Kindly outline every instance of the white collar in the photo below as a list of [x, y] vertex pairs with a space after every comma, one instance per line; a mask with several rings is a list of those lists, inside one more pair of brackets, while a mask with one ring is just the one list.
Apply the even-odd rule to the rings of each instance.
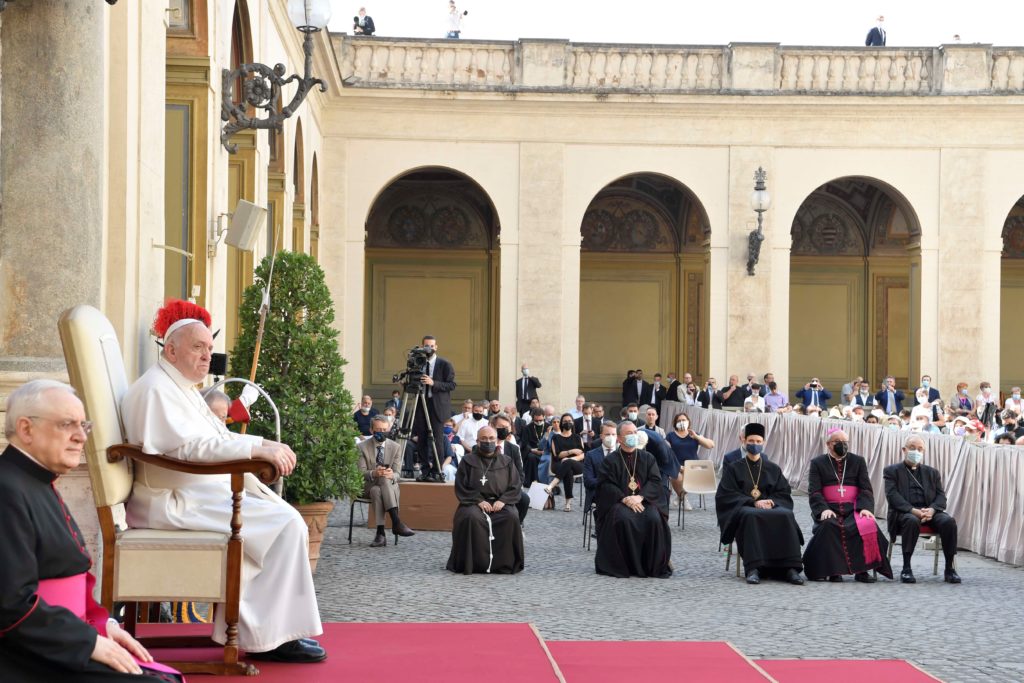
[[181, 372], [176, 369], [162, 354], [158, 359], [158, 364], [178, 386], [184, 389], [194, 388], [196, 383], [189, 380], [183, 376]]

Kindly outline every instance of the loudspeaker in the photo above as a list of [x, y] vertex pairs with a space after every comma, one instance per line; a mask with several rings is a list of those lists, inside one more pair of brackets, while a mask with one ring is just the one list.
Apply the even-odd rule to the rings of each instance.
[[224, 376], [227, 372], [227, 361], [228, 357], [226, 353], [212, 353], [209, 370], [208, 374], [216, 376]]
[[265, 208], [244, 200], [239, 200], [232, 216], [230, 225], [225, 239], [226, 243], [243, 251], [253, 251], [260, 231], [266, 223], [267, 212]]

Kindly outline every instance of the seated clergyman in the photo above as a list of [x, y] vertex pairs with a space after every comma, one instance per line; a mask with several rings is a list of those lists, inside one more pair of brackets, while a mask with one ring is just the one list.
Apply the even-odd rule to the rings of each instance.
[[92, 564], [82, 534], [56, 489], [56, 479], [78, 466], [91, 426], [71, 386], [51, 380], [33, 380], [14, 391], [7, 400], [5, 434], [10, 444], [0, 457], [0, 533], [4, 547], [0, 562], [0, 682], [88, 681], [93, 683], [125, 681], [179, 681], [180, 674], [159, 664], [93, 599], [94, 576], [89, 573]]
[[627, 419], [617, 427], [618, 448], [602, 460], [598, 473], [596, 518], [598, 533], [598, 546], [595, 557], [596, 573], [623, 578], [631, 576], [665, 578], [670, 576], [671, 537], [667, 522], [667, 502], [658, 463], [653, 455], [640, 447], [637, 427]]
[[763, 424], [749, 423], [744, 429], [744, 458], [724, 466], [716, 495], [716, 508], [721, 535], [721, 543], [727, 545], [736, 540], [738, 552], [743, 561], [747, 583], [758, 584], [763, 576], [783, 578], [793, 584], [802, 585], [804, 581], [799, 574], [802, 568], [801, 551], [803, 537], [792, 511], [793, 505], [790, 486], [780, 467], [764, 456], [765, 428]]
[[843, 574], [854, 574], [856, 582], [873, 583], [875, 579], [870, 572], [876, 570], [891, 580], [892, 572], [886, 557], [888, 544], [877, 524], [873, 513], [874, 497], [865, 459], [849, 451], [849, 437], [843, 430], [835, 430], [829, 434], [826, 443], [828, 452], [812, 459], [809, 466], [808, 495], [814, 523], [813, 534], [804, 551], [804, 568], [808, 579], [841, 582]]
[[493, 573], [510, 574], [520, 572], [524, 566], [523, 537], [516, 506], [520, 499], [521, 489], [519, 473], [510, 456], [497, 452], [497, 430], [487, 425], [478, 430], [475, 447], [462, 460], [455, 476], [455, 491], [459, 504], [453, 519], [452, 548], [447, 564], [447, 570], [459, 573]]
[[888, 525], [890, 539], [901, 536], [903, 560], [903, 567], [900, 578], [903, 583], [916, 583], [911, 566], [911, 558], [922, 529], [929, 527], [940, 536], [945, 562], [944, 580], [949, 583], [960, 584], [961, 580], [955, 569], [955, 559], [957, 548], [957, 525], [955, 519], [945, 512], [947, 502], [940, 475], [936, 469], [922, 463], [927, 447], [922, 437], [915, 435], [907, 439], [903, 448], [904, 461], [885, 468], [883, 473], [887, 498], [889, 506]]

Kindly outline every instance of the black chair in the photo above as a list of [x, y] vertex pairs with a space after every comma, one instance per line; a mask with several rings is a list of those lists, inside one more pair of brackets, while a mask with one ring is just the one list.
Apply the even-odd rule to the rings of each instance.
[[596, 509], [596, 504], [592, 503], [589, 507], [585, 507], [584, 512], [583, 524], [584, 530], [584, 547], [589, 551], [591, 547], [591, 532], [593, 525], [594, 510]]
[[[357, 497], [352, 499], [351, 499], [349, 516], [348, 539], [348, 543], [352, 544], [352, 538], [354, 518], [354, 508], [357, 503], [367, 506], [372, 502], [367, 498]], [[399, 536], [393, 529], [394, 545], [397, 545]], [[362, 513], [363, 508], [360, 508]], [[365, 520], [365, 514], [363, 516]]]

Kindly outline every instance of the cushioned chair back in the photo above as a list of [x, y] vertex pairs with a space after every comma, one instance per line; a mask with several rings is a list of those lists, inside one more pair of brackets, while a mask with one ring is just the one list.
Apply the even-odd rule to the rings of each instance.
[[87, 417], [94, 425], [86, 446], [86, 456], [96, 508], [122, 504], [131, 494], [133, 474], [129, 460], [116, 463], [108, 463], [106, 450], [109, 446], [125, 442], [119, 406], [128, 386], [121, 350], [116, 334], [109, 320], [97, 309], [88, 305], [79, 305], [63, 313], [58, 324], [59, 331], [71, 383], [84, 405]]

